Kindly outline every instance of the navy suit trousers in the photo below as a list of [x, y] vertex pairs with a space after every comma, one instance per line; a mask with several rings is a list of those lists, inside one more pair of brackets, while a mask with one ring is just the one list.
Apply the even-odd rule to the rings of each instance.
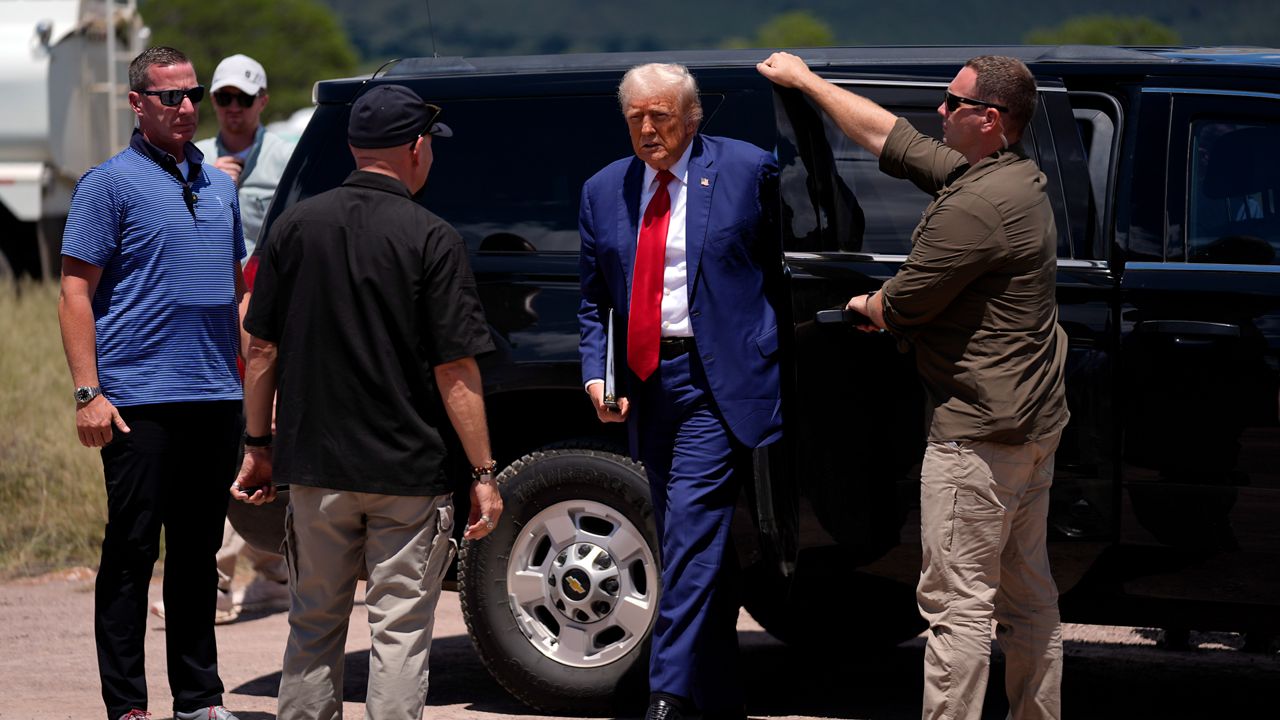
[[734, 439], [711, 395], [701, 361], [696, 352], [661, 360], [658, 370], [641, 386], [639, 411], [640, 455], [647, 471], [661, 544], [662, 588], [652, 642], [649, 691], [693, 700], [704, 712], [739, 709], [744, 705], [738, 667], [736, 621], [738, 612], [737, 563], [730, 537], [730, 526], [742, 479], [750, 466], [750, 450]]

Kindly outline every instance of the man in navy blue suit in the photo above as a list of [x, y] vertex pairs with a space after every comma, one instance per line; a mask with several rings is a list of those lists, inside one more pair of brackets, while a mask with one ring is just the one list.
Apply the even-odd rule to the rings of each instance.
[[[695, 80], [682, 65], [649, 64], [630, 69], [619, 86], [619, 99], [636, 155], [610, 164], [584, 184], [580, 211], [582, 300], [579, 312], [583, 379], [601, 422], [627, 422], [632, 456], [646, 465], [660, 538], [663, 583], [653, 635], [647, 720], [676, 720], [696, 705], [706, 719], [745, 719], [742, 690], [737, 671], [736, 621], [738, 604], [732, 581], [736, 565], [728, 530], [743, 477], [750, 477], [751, 450], [775, 441], [781, 435], [777, 319], [766, 291], [782, 273], [776, 229], [777, 167], [772, 155], [746, 142], [697, 134], [702, 112]], [[604, 403], [607, 322], [612, 311], [619, 400], [615, 410]]]

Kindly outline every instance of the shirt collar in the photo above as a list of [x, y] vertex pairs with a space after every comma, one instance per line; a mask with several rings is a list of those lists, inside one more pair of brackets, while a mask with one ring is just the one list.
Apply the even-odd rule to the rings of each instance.
[[185, 183], [197, 177], [201, 171], [204, 155], [194, 144], [188, 141], [184, 146], [185, 159], [189, 164], [188, 178], [181, 177], [178, 167], [179, 161], [167, 152], [159, 148], [147, 140], [140, 129], [134, 128], [129, 147], [149, 158], [178, 179], [181, 182]]
[[[675, 178], [682, 184], [687, 184], [687, 170], [694, 143], [691, 141], [679, 159], [669, 170]], [[646, 190], [651, 187], [658, 172], [646, 163], [644, 167], [643, 185], [641, 186]]]
[[980, 179], [996, 169], [1028, 158], [1024, 148], [1019, 141], [1007, 147], [1000, 149], [981, 159], [975, 164], [971, 166], [951, 184], [952, 188]]
[[382, 191], [402, 196], [407, 199], [412, 199], [412, 195], [405, 184], [399, 180], [385, 174], [360, 170], [354, 170], [343, 182], [343, 186], [355, 186]]
[[249, 155], [253, 154], [257, 149], [261, 147], [266, 130], [262, 124], [259, 124], [255, 133], [254, 139], [248, 147], [238, 153], [233, 153], [228, 151], [221, 134], [221, 129], [217, 134], [215, 140], [215, 147], [219, 155], [240, 155], [247, 159]]

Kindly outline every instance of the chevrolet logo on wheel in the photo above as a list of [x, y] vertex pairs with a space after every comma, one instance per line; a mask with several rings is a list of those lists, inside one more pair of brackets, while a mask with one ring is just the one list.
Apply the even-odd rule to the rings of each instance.
[[562, 584], [564, 595], [570, 600], [575, 602], [583, 600], [588, 595], [591, 582], [586, 573], [580, 569], [575, 568], [566, 573], [562, 580]]

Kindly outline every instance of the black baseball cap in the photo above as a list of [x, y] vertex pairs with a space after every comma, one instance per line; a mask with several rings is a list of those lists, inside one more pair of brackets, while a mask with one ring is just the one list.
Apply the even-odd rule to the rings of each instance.
[[442, 137], [452, 137], [452, 131], [448, 126], [436, 121], [441, 113], [441, 108], [424, 102], [413, 90], [401, 85], [390, 84], [376, 86], [356, 99], [352, 107], [348, 128], [348, 141], [352, 147], [371, 149], [385, 148], [410, 143], [425, 134]]

